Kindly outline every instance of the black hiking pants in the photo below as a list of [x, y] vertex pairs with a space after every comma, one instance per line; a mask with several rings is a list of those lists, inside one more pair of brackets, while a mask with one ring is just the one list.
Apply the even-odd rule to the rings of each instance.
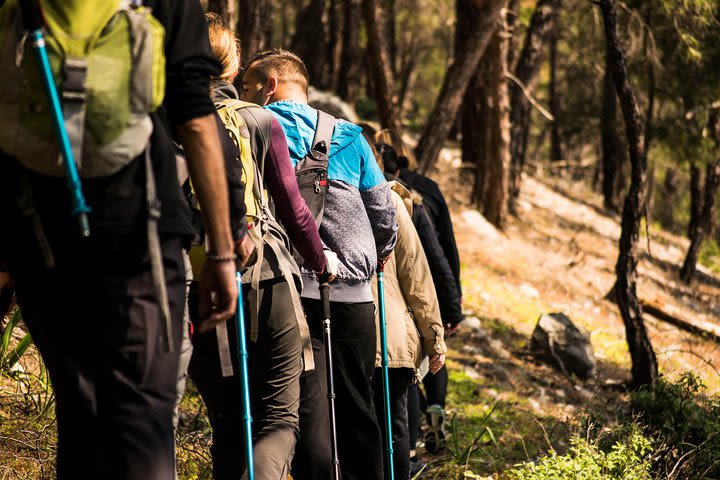
[[0, 218], [7, 233], [0, 236], [0, 255], [12, 276], [25, 322], [49, 372], [55, 393], [58, 436], [56, 476], [60, 480], [173, 480], [175, 463], [172, 418], [176, 395], [176, 379], [184, 302], [184, 273], [180, 238], [163, 237], [162, 249], [172, 322], [175, 351], [167, 353], [164, 344], [165, 326], [159, 311], [143, 227], [137, 235], [111, 236], [96, 231], [89, 238], [81, 238], [76, 228], [58, 228], [59, 221], [49, 220], [45, 232], [54, 256], [55, 267], [48, 268], [30, 223], [0, 207]]
[[[408, 480], [410, 472], [410, 445], [408, 419], [408, 390], [414, 378], [414, 371], [409, 368], [388, 368], [393, 451], [394, 478], [398, 480]], [[376, 409], [377, 419], [382, 431], [383, 452], [385, 469], [383, 478], [389, 478], [387, 471], [388, 464], [386, 422], [384, 408], [384, 402], [382, 368], [376, 368], [373, 380], [373, 387]]]
[[[371, 384], [374, 372], [376, 348], [375, 308], [373, 303], [345, 303], [331, 302], [332, 353], [337, 415], [337, 437], [342, 480], [374, 480], [383, 478], [381, 431], [377, 421]], [[332, 480], [332, 464], [330, 432], [321, 301], [303, 298], [303, 305], [312, 337], [316, 370], [304, 372], [301, 378], [300, 433], [292, 466], [293, 477], [298, 480]]]
[[423, 384], [425, 391], [427, 406], [438, 405], [444, 409], [445, 408], [448, 383], [448, 374], [446, 366], [444, 364], [443, 367], [435, 374], [428, 372], [423, 380]]
[[[302, 343], [288, 284], [283, 278], [260, 282], [259, 330], [257, 342], [250, 342], [250, 313], [247, 301], [248, 289], [244, 287], [246, 331], [249, 356], [248, 363], [252, 417], [255, 476], [256, 480], [286, 480], [296, 441], [300, 392], [300, 376], [302, 369]], [[189, 368], [190, 377], [200, 393], [207, 408], [213, 432], [211, 451], [213, 463], [213, 479], [218, 480], [240, 480], [246, 469], [240, 375], [239, 375], [236, 319], [226, 323], [234, 375], [226, 377], [222, 376], [216, 331], [212, 330], [203, 334], [195, 333], [193, 340], [193, 351]], [[197, 321], [196, 295], [191, 292], [190, 309], [192, 321]]]

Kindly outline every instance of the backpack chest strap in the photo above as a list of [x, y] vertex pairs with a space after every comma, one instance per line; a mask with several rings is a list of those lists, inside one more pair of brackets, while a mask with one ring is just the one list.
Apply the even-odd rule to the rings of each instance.
[[63, 117], [67, 132], [70, 139], [74, 158], [78, 168], [82, 168], [82, 160], [87, 108], [87, 90], [86, 86], [87, 74], [87, 61], [81, 58], [67, 57], [63, 65], [63, 71], [65, 79], [62, 84], [60, 93], [63, 101]]

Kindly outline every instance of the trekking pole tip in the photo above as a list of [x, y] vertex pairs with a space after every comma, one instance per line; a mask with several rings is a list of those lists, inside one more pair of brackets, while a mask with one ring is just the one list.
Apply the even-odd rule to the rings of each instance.
[[82, 237], [89, 237], [90, 235], [89, 221], [86, 213], [80, 213], [78, 216], [78, 221], [80, 228]]

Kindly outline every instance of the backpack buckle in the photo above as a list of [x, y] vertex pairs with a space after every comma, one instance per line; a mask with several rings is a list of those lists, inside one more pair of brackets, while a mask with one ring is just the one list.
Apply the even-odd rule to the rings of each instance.
[[63, 67], [63, 72], [65, 79], [62, 84], [62, 97], [64, 101], [85, 102], [87, 98], [86, 80], [87, 76], [87, 64], [84, 59], [66, 58]]
[[148, 215], [151, 220], [159, 220], [161, 216], [161, 203], [159, 199], [155, 198], [148, 200]]

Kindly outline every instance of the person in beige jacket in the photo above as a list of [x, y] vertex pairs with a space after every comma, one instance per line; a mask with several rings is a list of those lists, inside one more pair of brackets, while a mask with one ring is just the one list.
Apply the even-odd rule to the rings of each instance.
[[[410, 467], [410, 454], [414, 447], [410, 445], [408, 426], [407, 399], [408, 389], [412, 382], [420, 380], [419, 368], [425, 357], [429, 357], [430, 371], [435, 373], [444, 365], [446, 348], [438, 302], [428, 263], [420, 240], [411, 220], [412, 200], [409, 192], [397, 182], [391, 182], [393, 204], [397, 210], [398, 240], [394, 252], [385, 265], [385, 302], [387, 329], [388, 357], [395, 479], [409, 479]], [[373, 385], [378, 422], [384, 430], [385, 423], [379, 336]], [[377, 305], [377, 283], [372, 282], [373, 294]], [[376, 321], [380, 323], [376, 313]]]

